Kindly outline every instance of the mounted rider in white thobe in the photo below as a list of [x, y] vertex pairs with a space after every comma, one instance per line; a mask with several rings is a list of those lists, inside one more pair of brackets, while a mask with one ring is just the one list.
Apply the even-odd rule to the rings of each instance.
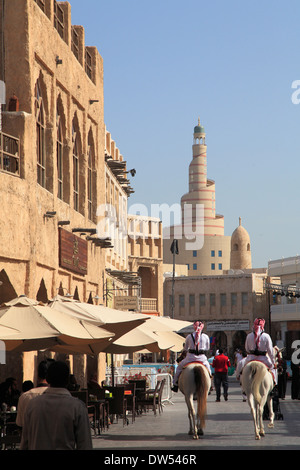
[[274, 370], [275, 360], [273, 350], [273, 344], [270, 335], [264, 332], [265, 320], [260, 318], [256, 318], [253, 325], [253, 332], [248, 334], [246, 339], [245, 346], [246, 351], [248, 355], [243, 360], [239, 361], [236, 372], [236, 377], [239, 378], [242, 370], [247, 363], [254, 360], [257, 360], [264, 363], [273, 375], [275, 382], [277, 381], [277, 374], [275, 368]]
[[200, 321], [196, 321], [193, 325], [195, 331], [191, 334], [187, 336], [185, 343], [184, 349], [187, 353], [185, 358], [181, 361], [177, 367], [175, 375], [173, 381], [173, 386], [172, 390], [176, 392], [178, 391], [178, 380], [184, 366], [190, 363], [195, 362], [199, 362], [206, 366], [211, 377], [211, 370], [210, 365], [207, 359], [206, 353], [210, 348], [210, 341], [209, 336], [201, 332], [204, 327], [204, 323]]

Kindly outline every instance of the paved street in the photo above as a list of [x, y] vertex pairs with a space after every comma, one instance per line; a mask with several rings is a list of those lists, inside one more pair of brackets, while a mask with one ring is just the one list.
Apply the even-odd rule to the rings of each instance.
[[284, 421], [275, 421], [275, 429], [269, 429], [265, 420], [265, 428], [266, 436], [259, 441], [255, 440], [252, 420], [248, 404], [242, 401], [240, 388], [234, 377], [230, 377], [229, 399], [226, 403], [223, 399], [219, 404], [215, 402], [215, 392], [213, 391], [208, 399], [208, 409], [205, 435], [198, 440], [193, 440], [188, 434], [188, 424], [187, 409], [182, 393], [174, 394], [172, 404], [168, 403], [164, 408], [162, 415], [154, 416], [152, 411], [137, 417], [134, 423], [130, 421], [128, 426], [123, 427], [122, 421], [113, 425], [99, 437], [93, 439], [94, 449], [103, 449], [107, 451], [152, 450], [167, 450], [171, 452], [187, 450], [189, 451], [206, 450], [300, 450], [300, 401], [290, 400], [290, 383], [289, 383], [286, 401], [280, 400], [281, 410], [284, 417]]

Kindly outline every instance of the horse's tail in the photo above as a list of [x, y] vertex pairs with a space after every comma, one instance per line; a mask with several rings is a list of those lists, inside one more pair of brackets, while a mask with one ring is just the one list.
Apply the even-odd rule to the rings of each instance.
[[252, 362], [251, 365], [252, 388], [252, 392], [256, 402], [260, 403], [262, 397], [260, 391], [260, 387], [263, 379], [267, 370], [265, 365], [259, 362]]
[[206, 377], [204, 368], [202, 365], [194, 367], [194, 374], [196, 387], [197, 401], [197, 412], [200, 422], [201, 428], [205, 427], [206, 410], [207, 400], [207, 390]]

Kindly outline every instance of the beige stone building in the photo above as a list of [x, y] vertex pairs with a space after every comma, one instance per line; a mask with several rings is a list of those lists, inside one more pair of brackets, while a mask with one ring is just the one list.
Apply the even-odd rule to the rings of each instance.
[[[0, 251], [0, 303], [22, 294], [45, 302], [58, 294], [69, 294], [82, 301], [107, 303], [108, 293], [118, 293], [113, 289], [134, 288], [137, 281], [147, 297], [155, 299], [155, 309], [159, 312], [162, 307], [158, 282], [159, 270], [162, 260], [160, 241], [145, 242], [152, 254], [134, 255], [131, 247], [129, 262], [128, 239], [120, 236], [118, 222], [124, 220], [127, 229], [127, 199], [132, 191], [125, 162], [115, 142], [105, 127], [103, 99], [103, 60], [96, 48], [86, 46], [84, 27], [72, 24], [70, 3], [53, 0], [5, 0], [0, 3], [0, 84], [5, 83], [5, 103], [2, 107], [0, 135], [0, 189], [1, 211], [0, 224], [2, 240]], [[0, 373], [17, 377], [19, 386], [24, 379], [34, 379], [35, 367], [40, 355], [34, 352], [21, 355], [8, 354], [6, 367]], [[96, 369], [102, 377], [105, 366], [105, 353], [95, 358], [85, 357], [69, 357], [71, 367], [79, 382], [84, 386], [90, 373]], [[109, 215], [102, 211], [107, 206], [115, 209], [118, 232], [114, 237], [106, 236], [104, 220]], [[128, 269], [137, 270], [128, 276]], [[158, 260], [156, 265], [153, 259], [157, 254]]]
[[270, 316], [272, 333], [276, 341], [280, 346], [285, 348], [288, 358], [290, 358], [294, 350], [292, 347], [293, 341], [300, 341], [300, 256], [296, 256], [269, 261], [268, 266], [268, 272], [270, 279], [277, 278], [276, 283], [270, 281], [267, 285], [267, 290], [270, 307]]
[[[83, 301], [87, 301], [92, 294], [102, 296], [105, 249], [87, 240], [81, 233], [91, 233], [95, 230], [97, 206], [105, 201], [104, 169], [105, 133], [103, 106], [103, 61], [96, 48], [85, 46], [84, 29], [71, 23], [71, 7], [69, 3], [50, 0], [7, 0], [1, 3], [1, 79], [6, 85], [6, 105], [2, 107], [2, 126], [0, 164], [1, 225], [2, 239], [0, 254], [0, 269], [3, 282], [0, 301], [5, 301], [14, 293], [43, 301], [52, 298], [58, 293], [68, 293]], [[20, 361], [24, 361], [24, 377], [30, 378], [36, 358], [33, 353], [26, 353], [23, 358], [13, 360], [14, 368], [21, 373]], [[79, 380], [86, 380], [87, 358], [81, 358], [74, 371]], [[6, 370], [10, 368], [9, 357]]]
[[[267, 303], [264, 288], [264, 283], [267, 275], [264, 269], [260, 273], [250, 272], [230, 273], [218, 276], [179, 276], [175, 278], [175, 301], [174, 318], [189, 321], [200, 319], [205, 322], [205, 332], [211, 337], [213, 351], [215, 347], [224, 347], [230, 355], [234, 349], [244, 345], [246, 334], [251, 330], [254, 319], [258, 316], [267, 316]], [[172, 316], [171, 308], [172, 304], [172, 277], [165, 278], [164, 289], [165, 315]]]

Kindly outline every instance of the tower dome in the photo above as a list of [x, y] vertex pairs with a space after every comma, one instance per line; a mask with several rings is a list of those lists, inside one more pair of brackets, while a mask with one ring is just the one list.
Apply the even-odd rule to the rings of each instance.
[[252, 269], [251, 250], [250, 237], [246, 229], [242, 226], [241, 222], [241, 218], [239, 218], [239, 225], [232, 234], [231, 239], [231, 249], [230, 264], [230, 268], [235, 270]]
[[204, 144], [205, 142], [205, 131], [204, 127], [200, 124], [200, 118], [198, 118], [198, 125], [194, 127], [194, 138], [195, 142], [197, 140], [203, 141]]

